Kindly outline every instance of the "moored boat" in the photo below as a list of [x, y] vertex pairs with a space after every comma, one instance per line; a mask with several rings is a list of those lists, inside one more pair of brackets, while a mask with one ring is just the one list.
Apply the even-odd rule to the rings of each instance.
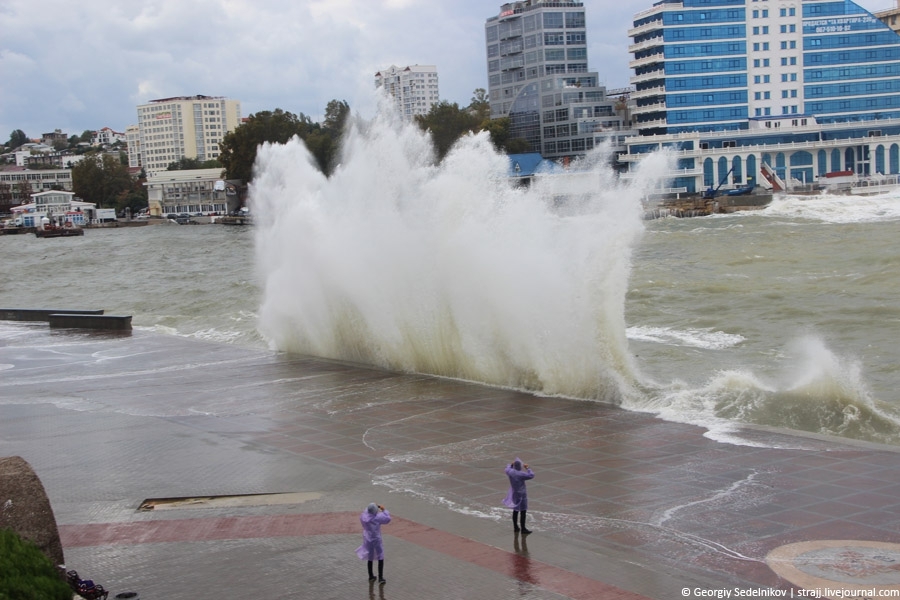
[[35, 229], [35, 233], [36, 237], [46, 237], [44, 238], [57, 237], [81, 236], [85, 234], [83, 228], [68, 221], [62, 226], [48, 223], [44, 223]]

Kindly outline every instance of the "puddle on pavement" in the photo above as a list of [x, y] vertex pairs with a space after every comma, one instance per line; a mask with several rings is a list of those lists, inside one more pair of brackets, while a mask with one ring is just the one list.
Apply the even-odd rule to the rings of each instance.
[[323, 494], [316, 492], [292, 492], [290, 493], [255, 494], [164, 498], [153, 498], [144, 500], [138, 508], [142, 511], [200, 508], [241, 507], [298, 504], [321, 498]]

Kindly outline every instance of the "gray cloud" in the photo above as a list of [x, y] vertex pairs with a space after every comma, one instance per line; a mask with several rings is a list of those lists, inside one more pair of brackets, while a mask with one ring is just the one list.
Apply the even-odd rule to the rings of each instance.
[[[0, 138], [15, 129], [23, 129], [31, 138], [59, 127], [71, 135], [107, 126], [119, 131], [136, 121], [136, 105], [160, 97], [202, 94], [240, 99], [244, 115], [277, 107], [319, 119], [329, 99], [347, 100], [355, 110], [371, 109], [370, 95], [376, 70], [392, 65], [435, 64], [439, 70], [441, 99], [466, 105], [474, 88], [487, 87], [483, 32], [485, 19], [498, 13], [502, 2], [410, 0], [147, 0], [138, 3], [114, 0], [3, 0], [0, 6]], [[628, 85], [627, 30], [635, 13], [653, 6], [651, 1], [585, 0], [589, 33], [589, 65], [610, 88]], [[889, 0], [861, 0], [859, 4], [873, 11]]]

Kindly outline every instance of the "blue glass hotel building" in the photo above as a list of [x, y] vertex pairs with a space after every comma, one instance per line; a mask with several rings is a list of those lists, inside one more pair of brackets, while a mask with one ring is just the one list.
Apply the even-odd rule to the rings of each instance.
[[850, 0], [662, 0], [634, 16], [631, 30], [633, 125], [641, 136], [628, 139], [628, 153], [622, 159], [633, 163], [658, 147], [675, 150], [679, 166], [673, 175], [673, 188], [692, 193], [724, 183], [723, 189], [754, 184], [793, 187], [809, 184], [829, 173], [852, 171], [861, 176], [900, 174], [900, 37], [873, 15]]

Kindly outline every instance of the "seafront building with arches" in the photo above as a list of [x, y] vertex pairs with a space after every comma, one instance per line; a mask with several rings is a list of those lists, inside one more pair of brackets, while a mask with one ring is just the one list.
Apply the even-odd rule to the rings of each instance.
[[729, 190], [755, 184], [774, 190], [803, 188], [834, 174], [876, 179], [900, 175], [900, 37], [879, 19], [849, 0], [662, 0], [635, 16], [628, 36], [632, 38], [632, 126], [639, 136], [626, 138], [627, 152], [620, 159], [633, 166], [650, 152], [663, 148], [674, 152], [677, 162], [669, 191], [696, 193], [717, 185]]

